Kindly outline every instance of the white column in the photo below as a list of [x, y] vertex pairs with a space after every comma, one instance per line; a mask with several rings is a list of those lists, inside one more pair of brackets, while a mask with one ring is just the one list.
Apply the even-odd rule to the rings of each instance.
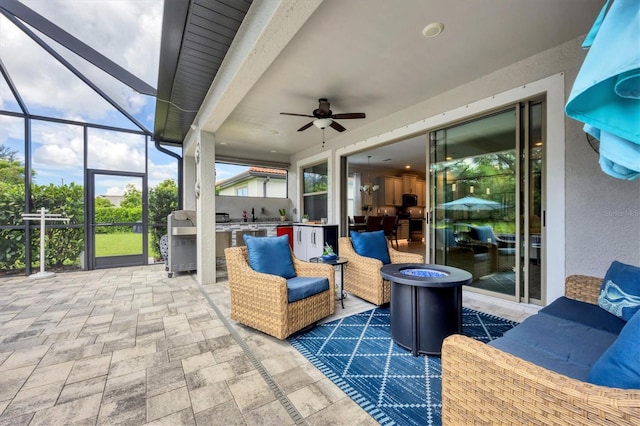
[[195, 157], [185, 154], [182, 161], [183, 161], [183, 209], [188, 210], [196, 210], [196, 200], [194, 188], [195, 187], [197, 171], [196, 166]]
[[216, 247], [215, 218], [215, 151], [214, 136], [211, 132], [199, 131], [198, 139], [199, 145], [196, 149], [199, 153], [199, 160], [196, 167], [196, 183], [199, 187], [199, 197], [196, 188], [197, 236], [197, 281], [203, 285], [216, 283], [216, 263], [215, 259]]

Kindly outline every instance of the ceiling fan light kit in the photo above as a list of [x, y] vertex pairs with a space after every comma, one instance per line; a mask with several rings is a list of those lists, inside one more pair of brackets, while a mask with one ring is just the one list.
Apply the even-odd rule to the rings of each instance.
[[321, 119], [317, 119], [313, 121], [313, 125], [320, 129], [324, 129], [332, 124], [332, 120], [327, 118], [323, 118]]

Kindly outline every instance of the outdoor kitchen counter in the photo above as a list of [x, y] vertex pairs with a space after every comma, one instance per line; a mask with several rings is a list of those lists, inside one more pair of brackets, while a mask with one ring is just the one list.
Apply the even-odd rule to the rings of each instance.
[[231, 232], [231, 246], [236, 246], [236, 235], [237, 231], [251, 231], [266, 230], [266, 236], [277, 236], [276, 227], [282, 225], [292, 225], [291, 221], [282, 222], [278, 220], [279, 221], [271, 221], [241, 222], [235, 221], [223, 223], [216, 223], [216, 232]]

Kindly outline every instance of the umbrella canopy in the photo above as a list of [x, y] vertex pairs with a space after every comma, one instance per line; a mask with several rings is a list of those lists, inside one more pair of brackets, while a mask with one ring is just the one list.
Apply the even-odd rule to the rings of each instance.
[[468, 196], [456, 200], [441, 204], [437, 207], [455, 211], [466, 211], [489, 210], [495, 210], [506, 206], [502, 204], [494, 201]]
[[585, 40], [583, 47], [590, 48], [575, 81], [565, 109], [568, 116], [585, 123], [584, 131], [600, 141], [600, 166], [605, 173], [616, 178], [631, 180], [640, 179], [640, 127], [638, 123], [640, 115], [640, 52], [638, 40], [640, 40], [640, 13], [638, 13], [638, 0], [616, 0], [608, 7], [611, 0], [607, 1]]

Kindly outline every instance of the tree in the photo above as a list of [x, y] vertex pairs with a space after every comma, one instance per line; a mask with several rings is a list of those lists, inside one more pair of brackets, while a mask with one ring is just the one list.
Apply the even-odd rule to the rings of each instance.
[[160, 257], [159, 246], [160, 238], [167, 232], [167, 216], [173, 211], [177, 209], [178, 201], [178, 191], [176, 183], [173, 179], [168, 179], [158, 184], [155, 188], [150, 189], [149, 194], [149, 224], [151, 231], [151, 245], [153, 252], [156, 257]]
[[142, 206], [142, 195], [141, 191], [136, 188], [133, 184], [127, 184], [124, 194], [124, 198], [120, 205], [121, 208], [129, 208], [138, 207]]
[[101, 196], [95, 198], [95, 207], [98, 208], [106, 208], [113, 207], [113, 204], [108, 199]]
[[0, 183], [3, 183], [11, 185], [23, 185], [25, 176], [25, 168], [22, 162], [18, 160], [16, 155], [18, 152], [10, 149], [9, 147], [0, 144]]

